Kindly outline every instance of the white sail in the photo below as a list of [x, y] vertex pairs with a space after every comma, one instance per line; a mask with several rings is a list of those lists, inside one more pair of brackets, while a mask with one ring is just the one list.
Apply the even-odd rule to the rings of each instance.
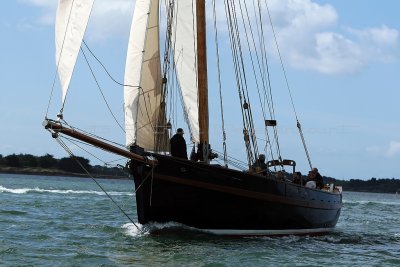
[[148, 150], [154, 151], [159, 149], [157, 142], [157, 138], [164, 133], [166, 129], [161, 127], [157, 127], [165, 116], [161, 109], [165, 107], [161, 103], [161, 88], [162, 84], [159, 45], [159, 0], [137, 0], [133, 17], [126, 61], [125, 73], [124, 102], [125, 114], [126, 146], [136, 144]]
[[56, 55], [56, 61], [58, 73], [60, 80], [62, 92], [62, 102], [64, 102], [70, 82], [72, 74], [80, 48], [81, 44], [87, 25], [93, 4], [93, 0], [81, 0], [77, 1], [71, 0], [60, 0], [58, 6], [56, 18], [55, 29]]
[[198, 102], [197, 68], [197, 43], [196, 22], [196, 1], [192, 0], [193, 1], [186, 0], [188, 1], [175, 1], [174, 5], [174, 18], [172, 36], [172, 41], [174, 54], [174, 58], [177, 74], [186, 111], [193, 142], [199, 142]]

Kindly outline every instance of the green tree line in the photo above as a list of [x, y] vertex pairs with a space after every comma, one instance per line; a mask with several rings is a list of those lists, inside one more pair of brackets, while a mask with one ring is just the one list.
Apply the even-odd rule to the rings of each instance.
[[[53, 157], [55, 156], [48, 154], [41, 156], [36, 156], [29, 154], [13, 154], [5, 156], [0, 154], [0, 167], [28, 168], [37, 168], [59, 170], [66, 172], [82, 174], [86, 173], [85, 169], [91, 173], [96, 174], [108, 175], [117, 176], [127, 176], [120, 168], [114, 167], [103, 166], [97, 165], [93, 166], [90, 164], [90, 160], [83, 157], [66, 157], [59, 159]], [[84, 168], [83, 170], [82, 165]]]

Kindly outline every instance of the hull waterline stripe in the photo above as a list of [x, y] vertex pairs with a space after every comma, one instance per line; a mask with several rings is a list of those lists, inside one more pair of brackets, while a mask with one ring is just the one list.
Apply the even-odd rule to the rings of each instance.
[[203, 231], [218, 235], [243, 236], [266, 236], [289, 235], [302, 235], [317, 234], [321, 234], [331, 232], [335, 229], [333, 228], [316, 228], [314, 229], [296, 229], [274, 230], [253, 230], [231, 229], [200, 229]]

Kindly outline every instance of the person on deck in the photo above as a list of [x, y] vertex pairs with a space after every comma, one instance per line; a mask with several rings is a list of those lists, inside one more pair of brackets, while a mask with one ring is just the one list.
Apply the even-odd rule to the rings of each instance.
[[314, 179], [316, 183], [316, 187], [320, 189], [322, 189], [324, 186], [323, 178], [322, 177], [318, 171], [318, 169], [313, 167], [312, 172], [314, 175]]
[[184, 132], [182, 128], [178, 128], [176, 133], [170, 140], [170, 152], [173, 157], [175, 157], [187, 159], [187, 151], [186, 142], [183, 136]]
[[316, 189], [316, 187], [315, 174], [311, 171], [309, 171], [307, 178], [307, 180], [305, 186], [305, 187], [313, 189]]
[[297, 172], [293, 173], [293, 183], [301, 185], [303, 185], [302, 179], [302, 175], [301, 172]]
[[257, 173], [261, 173], [265, 174], [267, 171], [267, 166], [265, 162], [265, 156], [264, 154], [260, 154], [258, 158], [253, 165], [253, 170]]
[[281, 181], [285, 181], [285, 175], [284, 171], [278, 171], [276, 174], [276, 176], [277, 180]]

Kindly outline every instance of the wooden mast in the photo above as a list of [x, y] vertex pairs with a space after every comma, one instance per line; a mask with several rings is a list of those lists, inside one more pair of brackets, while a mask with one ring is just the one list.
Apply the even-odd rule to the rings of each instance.
[[199, 121], [200, 147], [204, 147], [203, 148], [204, 161], [208, 162], [209, 127], [208, 100], [207, 64], [206, 45], [206, 31], [205, 4], [205, 0], [196, 0], [196, 5], [197, 39], [197, 54], [198, 76], [198, 89], [199, 111]]

